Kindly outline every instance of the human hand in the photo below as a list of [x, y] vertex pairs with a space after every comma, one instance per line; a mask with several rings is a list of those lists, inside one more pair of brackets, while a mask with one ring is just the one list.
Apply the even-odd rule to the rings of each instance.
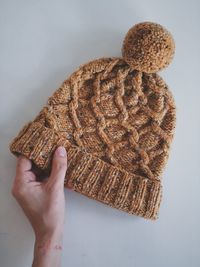
[[[35, 265], [32, 266], [57, 266], [57, 262], [53, 265], [47, 264], [49, 261], [49, 256], [52, 258], [52, 251], [49, 255], [48, 250], [61, 250], [62, 248], [61, 244], [63, 232], [65, 212], [64, 184], [64, 180], [67, 168], [67, 155], [64, 147], [59, 147], [55, 152], [52, 163], [52, 170], [50, 176], [42, 182], [38, 181], [37, 177], [31, 169], [32, 165], [31, 161], [22, 156], [19, 156], [17, 164], [15, 180], [13, 184], [12, 193], [22, 208], [25, 214], [28, 218], [32, 226], [36, 236], [35, 251]], [[43, 263], [39, 259], [42, 254], [48, 255]], [[57, 259], [54, 254], [51, 264]]]

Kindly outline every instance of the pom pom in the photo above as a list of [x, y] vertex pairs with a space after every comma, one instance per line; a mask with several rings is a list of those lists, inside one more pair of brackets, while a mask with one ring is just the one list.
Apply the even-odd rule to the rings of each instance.
[[126, 35], [123, 43], [122, 52], [123, 57], [126, 62], [132, 67], [137, 70], [148, 73], [153, 73], [158, 71], [164, 68], [170, 64], [174, 55], [175, 49], [175, 44], [172, 36], [169, 31], [168, 31], [162, 26], [158, 24], [149, 22], [145, 22], [137, 24], [130, 29]]

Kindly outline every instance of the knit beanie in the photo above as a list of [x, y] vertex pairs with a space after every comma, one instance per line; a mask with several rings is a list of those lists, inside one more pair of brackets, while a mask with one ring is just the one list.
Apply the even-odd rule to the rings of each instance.
[[16, 155], [22, 154], [31, 160], [36, 167], [46, 174], [50, 173], [52, 156], [56, 148], [61, 145], [66, 148], [68, 155], [68, 167], [65, 179], [65, 186], [88, 197], [129, 213], [152, 219], [157, 219], [162, 193], [161, 175], [169, 155], [169, 150], [174, 133], [176, 112], [173, 97], [167, 85], [156, 72], [166, 67], [172, 60], [175, 49], [173, 37], [164, 27], [156, 23], [144, 22], [136, 25], [129, 30], [125, 37], [122, 48], [122, 57], [101, 58], [80, 66], [70, 77], [66, 79], [48, 100], [46, 104], [34, 120], [26, 124], [10, 145], [10, 151]]

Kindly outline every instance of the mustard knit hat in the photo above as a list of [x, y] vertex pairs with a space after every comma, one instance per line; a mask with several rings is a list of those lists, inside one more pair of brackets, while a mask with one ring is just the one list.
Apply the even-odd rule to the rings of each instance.
[[165, 28], [155, 23], [145, 22], [136, 25], [129, 30], [124, 40], [122, 51], [123, 58], [101, 58], [80, 66], [55, 92], [48, 100], [47, 105], [43, 108], [35, 119], [24, 127], [10, 145], [10, 151], [16, 155], [22, 154], [31, 159], [36, 166], [45, 173], [49, 173], [51, 166], [51, 158], [57, 146], [64, 145], [68, 153], [68, 167], [65, 182], [65, 186], [70, 188], [91, 198], [102, 202], [118, 209], [147, 218], [156, 219], [162, 195], [161, 174], [168, 158], [170, 145], [173, 137], [175, 125], [175, 103], [167, 85], [156, 72], [167, 66], [173, 58], [175, 47], [173, 37]]

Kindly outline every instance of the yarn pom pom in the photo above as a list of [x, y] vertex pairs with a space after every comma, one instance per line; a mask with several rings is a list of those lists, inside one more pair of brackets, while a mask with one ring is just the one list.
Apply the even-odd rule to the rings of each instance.
[[158, 71], [164, 68], [169, 65], [173, 58], [175, 50], [175, 44], [172, 35], [162, 26], [158, 24], [149, 22], [144, 22], [135, 25], [130, 29], [126, 35], [123, 43], [122, 52], [123, 57], [126, 62], [132, 67], [137, 70], [148, 73], [153, 73]]

